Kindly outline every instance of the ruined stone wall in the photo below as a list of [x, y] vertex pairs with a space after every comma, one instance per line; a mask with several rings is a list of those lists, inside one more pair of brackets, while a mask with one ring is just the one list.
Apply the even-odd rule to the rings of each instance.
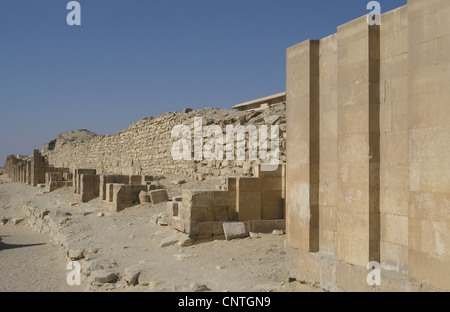
[[[309, 40], [287, 49], [287, 166], [286, 199], [287, 261], [292, 276], [304, 281], [317, 282], [329, 290], [393, 290], [397, 291], [433, 289], [450, 290], [450, 226], [449, 217], [450, 179], [448, 143], [450, 139], [450, 95], [448, 85], [450, 78], [450, 2], [443, 0], [409, 0], [408, 5], [381, 15], [381, 26], [368, 26], [366, 15], [339, 27], [337, 33], [321, 40]], [[372, 260], [381, 263], [381, 286], [371, 286], [367, 284], [368, 265]]]
[[[155, 118], [146, 118], [133, 124], [127, 129], [113, 135], [97, 136], [83, 142], [82, 141], [57, 139], [53, 150], [44, 150], [44, 155], [46, 155], [50, 164], [56, 167], [79, 168], [89, 168], [96, 169], [99, 174], [105, 173], [118, 174], [159, 174], [176, 173], [190, 175], [217, 176], [236, 175], [250, 175], [253, 168], [259, 164], [260, 160], [250, 161], [248, 155], [248, 145], [246, 160], [227, 160], [224, 152], [224, 160], [200, 161], [174, 160], [171, 154], [172, 145], [178, 138], [171, 138], [171, 132], [174, 126], [179, 125], [189, 126], [193, 137], [194, 117], [202, 117], [203, 128], [208, 125], [213, 124], [222, 127], [225, 139], [226, 125], [280, 125], [280, 161], [285, 162], [285, 106], [281, 105], [262, 112], [241, 112], [219, 109], [211, 109], [193, 110], [188, 113], [180, 112], [163, 114]], [[192, 156], [195, 151], [192, 145]], [[204, 144], [209, 140], [205, 139]]]

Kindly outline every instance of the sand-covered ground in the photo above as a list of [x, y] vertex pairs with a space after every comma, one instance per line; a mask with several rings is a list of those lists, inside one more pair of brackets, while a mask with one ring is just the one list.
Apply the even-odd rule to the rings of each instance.
[[[65, 239], [65, 247], [50, 242], [48, 235], [32, 232], [27, 219], [16, 225], [11, 222], [0, 226], [0, 291], [167, 291], [184, 292], [201, 290], [203, 285], [211, 291], [234, 291], [239, 292], [258, 291], [322, 291], [317, 288], [294, 281], [289, 282], [286, 268], [284, 247], [285, 235], [262, 234], [260, 238], [247, 238], [229, 241], [220, 240], [197, 242], [193, 246], [182, 247], [176, 244], [161, 248], [161, 242], [169, 237], [184, 238], [182, 234], [176, 232], [168, 226], [162, 226], [151, 222], [154, 215], [165, 211], [165, 204], [154, 205], [146, 204], [134, 206], [119, 213], [113, 213], [100, 209], [98, 200], [82, 204], [75, 202], [70, 190], [58, 190], [48, 194], [39, 188], [10, 182], [4, 174], [0, 178], [0, 216], [8, 219], [25, 217], [24, 205], [47, 211], [52, 219], [63, 224], [61, 231]], [[66, 281], [66, 263], [71, 260], [67, 257], [67, 247], [84, 255], [79, 260], [83, 272], [81, 286], [69, 286]], [[168, 188], [170, 196], [181, 195], [181, 189], [214, 189], [220, 182], [218, 178], [204, 181], [189, 181], [181, 186], [174, 186], [169, 182], [176, 177], [170, 176], [160, 182]], [[118, 277], [110, 283], [100, 283], [95, 277], [112, 274]], [[138, 285], [129, 285], [130, 276], [138, 274]]]

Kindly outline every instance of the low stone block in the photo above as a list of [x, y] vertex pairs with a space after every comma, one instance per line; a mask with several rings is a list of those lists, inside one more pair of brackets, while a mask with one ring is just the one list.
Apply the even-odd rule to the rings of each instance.
[[209, 221], [207, 222], [202, 222], [198, 224], [197, 229], [197, 235], [224, 235], [224, 230], [222, 224], [224, 223], [220, 222], [217, 222]]
[[140, 175], [133, 175], [129, 176], [129, 184], [134, 185], [141, 185], [142, 183], [142, 176]]
[[147, 203], [151, 203], [150, 193], [145, 191], [141, 191], [139, 195], [139, 200], [140, 204]]
[[159, 203], [168, 201], [168, 195], [167, 190], [153, 190], [155, 191], [150, 191], [150, 196], [152, 204], [157, 204]]
[[245, 224], [241, 222], [224, 222], [223, 225], [223, 230], [225, 237], [226, 240], [228, 240], [247, 237], [248, 233], [245, 227]]
[[174, 217], [178, 216], [179, 206], [179, 204], [181, 203], [177, 202], [169, 201], [171, 202], [167, 202], [167, 212], [169, 217]]
[[139, 203], [139, 195], [141, 191], [145, 190], [146, 187], [142, 185], [131, 185], [113, 184], [113, 198], [112, 205], [108, 209], [115, 211], [120, 211], [124, 209], [132, 206]]
[[99, 190], [100, 178], [98, 175], [94, 175], [82, 174], [80, 177], [80, 189], [79, 193], [81, 198], [79, 199], [83, 202], [87, 202], [99, 196]]
[[154, 176], [146, 175], [142, 175], [141, 178], [141, 185], [145, 185], [150, 182], [152, 182], [154, 178], [152, 177]]
[[246, 178], [242, 177], [238, 179], [237, 180], [237, 190], [242, 191], [260, 191], [261, 189], [261, 181], [263, 181], [259, 178], [252, 178], [248, 177]]
[[172, 217], [171, 220], [171, 224], [172, 228], [181, 232], [185, 232], [185, 221], [182, 219], [178, 217]]

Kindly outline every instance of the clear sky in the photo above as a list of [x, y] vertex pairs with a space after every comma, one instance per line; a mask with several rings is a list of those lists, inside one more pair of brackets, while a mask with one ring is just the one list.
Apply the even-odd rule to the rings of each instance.
[[[171, 111], [180, 111], [187, 107], [194, 108], [214, 107], [227, 108], [239, 103], [280, 92], [285, 91], [285, 58], [286, 48], [310, 38], [319, 39], [334, 33], [338, 26], [368, 13], [365, 0], [119, 0], [79, 0], [81, 7], [81, 26], [68, 26], [66, 22], [68, 0], [0, 0], [0, 167], [8, 154], [30, 154], [62, 132], [85, 128], [100, 134], [111, 134], [127, 128], [130, 124], [143, 118]], [[407, 0], [380, 0], [382, 13], [403, 5]]]

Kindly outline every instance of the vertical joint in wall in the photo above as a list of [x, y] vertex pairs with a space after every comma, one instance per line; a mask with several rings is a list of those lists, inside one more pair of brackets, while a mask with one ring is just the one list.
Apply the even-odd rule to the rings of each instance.
[[369, 26], [369, 149], [370, 153], [369, 158], [369, 257], [371, 261], [376, 261], [380, 262], [380, 230], [381, 226], [380, 221], [380, 26], [378, 25]]
[[310, 53], [310, 124], [309, 156], [310, 160], [309, 164], [310, 184], [309, 192], [310, 204], [309, 249], [310, 252], [319, 252], [319, 182], [320, 172], [319, 168], [320, 164], [320, 132], [320, 105], [319, 62], [319, 40], [311, 40]]

